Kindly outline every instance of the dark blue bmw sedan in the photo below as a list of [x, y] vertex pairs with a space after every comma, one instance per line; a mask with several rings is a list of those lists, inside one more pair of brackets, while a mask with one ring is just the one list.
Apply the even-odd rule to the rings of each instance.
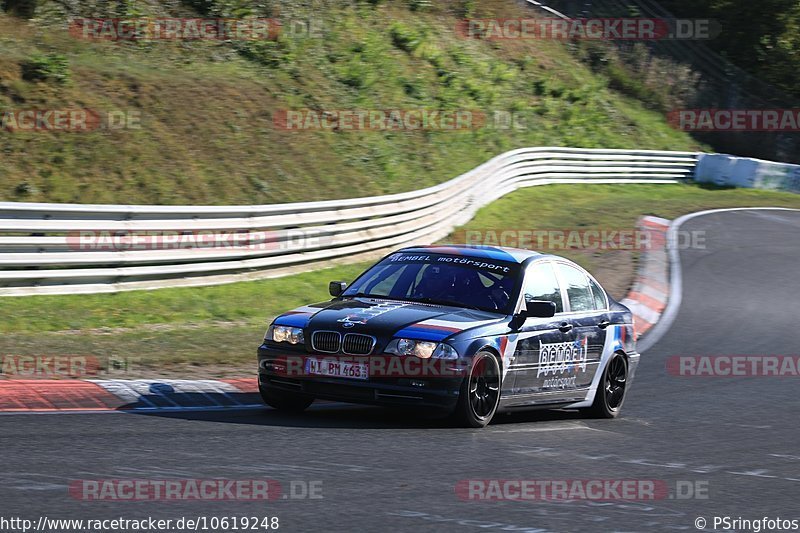
[[299, 307], [274, 319], [258, 352], [260, 393], [267, 404], [278, 409], [301, 412], [317, 398], [379, 405], [416, 407], [445, 414], [467, 427], [484, 427], [497, 412], [533, 408], [582, 409], [588, 416], [610, 418], [618, 416], [638, 363], [631, 311], [611, 298], [592, 276], [568, 259], [524, 250], [477, 246], [423, 246], [403, 249], [390, 254], [359, 276], [350, 286], [340, 281], [330, 282], [331, 301]]

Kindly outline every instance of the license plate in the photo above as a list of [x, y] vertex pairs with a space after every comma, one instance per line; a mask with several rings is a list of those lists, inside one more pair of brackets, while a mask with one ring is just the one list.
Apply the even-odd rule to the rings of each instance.
[[364, 363], [357, 363], [327, 359], [322, 359], [308, 358], [305, 364], [307, 374], [329, 376], [365, 380], [369, 378], [368, 365]]

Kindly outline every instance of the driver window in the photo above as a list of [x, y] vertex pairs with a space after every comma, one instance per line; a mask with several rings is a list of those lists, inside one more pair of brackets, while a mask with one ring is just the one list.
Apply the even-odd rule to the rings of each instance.
[[573, 267], [568, 265], [559, 263], [558, 268], [562, 280], [565, 284], [570, 305], [571, 312], [581, 312], [590, 311], [595, 309], [595, 305], [594, 301], [587, 277], [584, 273]]
[[605, 310], [609, 306], [607, 306], [605, 293], [598, 283], [590, 278], [589, 281], [591, 286], [594, 302], [595, 309], [601, 310]]
[[529, 299], [554, 302], [556, 306], [556, 313], [563, 312], [563, 304], [559, 285], [553, 267], [551, 263], [535, 263], [528, 268], [526, 276], [524, 291], [525, 297]]

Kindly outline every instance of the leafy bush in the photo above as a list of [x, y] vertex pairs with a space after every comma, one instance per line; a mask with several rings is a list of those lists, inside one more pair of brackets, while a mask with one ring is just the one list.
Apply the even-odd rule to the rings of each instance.
[[409, 6], [410, 10], [414, 12], [418, 11], [422, 11], [430, 9], [433, 5], [432, 0], [409, 0]]
[[373, 68], [366, 62], [362, 60], [362, 56], [358, 54], [339, 68], [339, 79], [346, 85], [358, 89], [366, 88], [374, 84], [377, 78]]
[[267, 0], [254, 1], [246, 0], [183, 0], [183, 3], [193, 8], [201, 14], [205, 16], [213, 16], [229, 18], [241, 18], [251, 16], [273, 16], [275, 9], [275, 2]]
[[38, 81], [51, 81], [63, 84], [69, 80], [69, 67], [67, 58], [59, 54], [48, 54], [44, 55], [36, 55], [32, 57], [22, 65], [22, 76], [24, 80], [33, 82]]
[[256, 62], [268, 67], [278, 67], [289, 62], [293, 59], [292, 51], [287, 40], [279, 39], [278, 40], [248, 41], [237, 43], [236, 48], [239, 53], [245, 58]]
[[12, 15], [24, 18], [32, 18], [36, 10], [38, 4], [37, 0], [5, 0], [2, 4], [2, 8], [7, 12]]
[[462, 0], [456, 11], [457, 16], [465, 18], [469, 18], [473, 16], [476, 8], [477, 0]]
[[390, 35], [394, 46], [411, 54], [421, 43], [421, 38], [419, 34], [401, 22], [394, 22], [390, 28]]

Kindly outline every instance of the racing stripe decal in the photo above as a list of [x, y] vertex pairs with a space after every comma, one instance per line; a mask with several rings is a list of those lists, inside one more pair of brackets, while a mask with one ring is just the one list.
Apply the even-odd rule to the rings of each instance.
[[448, 321], [437, 319], [429, 319], [418, 323], [410, 325], [400, 330], [394, 334], [394, 337], [404, 337], [438, 342], [456, 333], [466, 330], [495, 322], [495, 320], [482, 320]]
[[461, 328], [457, 328], [450, 326], [445, 326], [434, 324], [428, 324], [421, 322], [402, 329], [395, 333], [394, 337], [404, 337], [430, 341], [440, 341], [450, 336], [464, 330]]
[[508, 338], [507, 336], [503, 336], [501, 337], [500, 338], [500, 343], [499, 350], [502, 358], [505, 354], [506, 349], [508, 344]]

